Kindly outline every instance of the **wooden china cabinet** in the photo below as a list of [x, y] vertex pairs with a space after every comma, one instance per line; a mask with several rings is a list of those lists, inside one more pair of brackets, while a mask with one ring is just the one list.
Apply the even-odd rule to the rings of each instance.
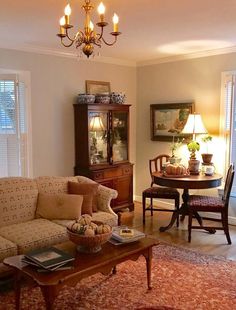
[[74, 171], [75, 175], [83, 175], [88, 177], [103, 185], [118, 190], [118, 198], [112, 201], [112, 207], [115, 212], [128, 207], [130, 211], [134, 209], [133, 198], [133, 165], [129, 161], [129, 111], [130, 105], [126, 104], [74, 104], [75, 136], [75, 166]]

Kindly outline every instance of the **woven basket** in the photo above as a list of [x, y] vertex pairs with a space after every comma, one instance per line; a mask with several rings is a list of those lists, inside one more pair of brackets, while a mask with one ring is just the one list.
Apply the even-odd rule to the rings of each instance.
[[87, 236], [75, 233], [76, 232], [73, 232], [67, 228], [67, 232], [70, 240], [74, 243], [78, 245], [76, 249], [80, 252], [89, 253], [95, 253], [101, 250], [101, 245], [105, 243], [110, 239], [112, 234], [112, 230], [108, 233], [100, 234], [92, 236]]

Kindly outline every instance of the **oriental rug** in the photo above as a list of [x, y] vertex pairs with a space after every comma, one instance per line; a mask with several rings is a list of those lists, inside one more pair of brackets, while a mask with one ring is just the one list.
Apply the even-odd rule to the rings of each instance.
[[[200, 310], [231, 310], [236, 309], [236, 262], [228, 261], [226, 259], [202, 254], [189, 250], [164, 244], [161, 244], [153, 248], [152, 281], [153, 290], [147, 291], [146, 270], [145, 259], [141, 256], [136, 262], [128, 261], [117, 266], [117, 274], [109, 276], [98, 274], [83, 280], [74, 288], [65, 287], [61, 292], [55, 302], [55, 310], [80, 310], [84, 309], [103, 310], [114, 310], [118, 309], [125, 310], [178, 310], [176, 309], [189, 310], [197, 309]], [[39, 287], [32, 288], [24, 287], [22, 291], [21, 300], [21, 310], [41, 310], [45, 309], [43, 298]], [[9, 310], [14, 309], [14, 292], [12, 291], [0, 294], [0, 310]]]

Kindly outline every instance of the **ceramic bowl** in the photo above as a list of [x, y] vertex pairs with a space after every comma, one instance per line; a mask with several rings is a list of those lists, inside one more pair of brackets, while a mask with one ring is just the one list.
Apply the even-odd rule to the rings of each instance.
[[126, 97], [124, 93], [114, 92], [112, 92], [110, 96], [110, 99], [111, 103], [118, 104], [123, 104], [125, 101], [125, 97]]
[[80, 104], [93, 104], [95, 101], [95, 95], [89, 94], [80, 94], [79, 93], [77, 102]]
[[110, 95], [106, 94], [96, 94], [95, 98], [95, 102], [101, 104], [109, 104], [110, 102]]

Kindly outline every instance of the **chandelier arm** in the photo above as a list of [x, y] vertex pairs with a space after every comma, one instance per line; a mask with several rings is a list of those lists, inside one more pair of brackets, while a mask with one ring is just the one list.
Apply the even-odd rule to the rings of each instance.
[[101, 40], [103, 36], [103, 34], [104, 30], [103, 32], [104, 27], [101, 27], [101, 33], [96, 35], [98, 35], [98, 38], [96, 39]]
[[101, 38], [104, 43], [109, 46], [113, 46], [116, 42], [117, 40], [117, 36], [115, 36], [115, 40], [111, 43], [109, 43], [106, 41], [105, 40], [103, 37]]
[[100, 43], [98, 42], [93, 42], [93, 44], [99, 47], [101, 47], [101, 41]]
[[82, 37], [83, 39], [83, 35], [82, 31], [78, 31], [74, 36], [73, 38], [70, 37], [67, 28], [66, 31], [66, 37], [69, 41], [74, 42], [77, 40], [78, 36]]
[[69, 44], [65, 44], [63, 41], [64, 38], [61, 38], [61, 44], [65, 47], [69, 47], [73, 45], [74, 41], [70, 40], [71, 42]]

